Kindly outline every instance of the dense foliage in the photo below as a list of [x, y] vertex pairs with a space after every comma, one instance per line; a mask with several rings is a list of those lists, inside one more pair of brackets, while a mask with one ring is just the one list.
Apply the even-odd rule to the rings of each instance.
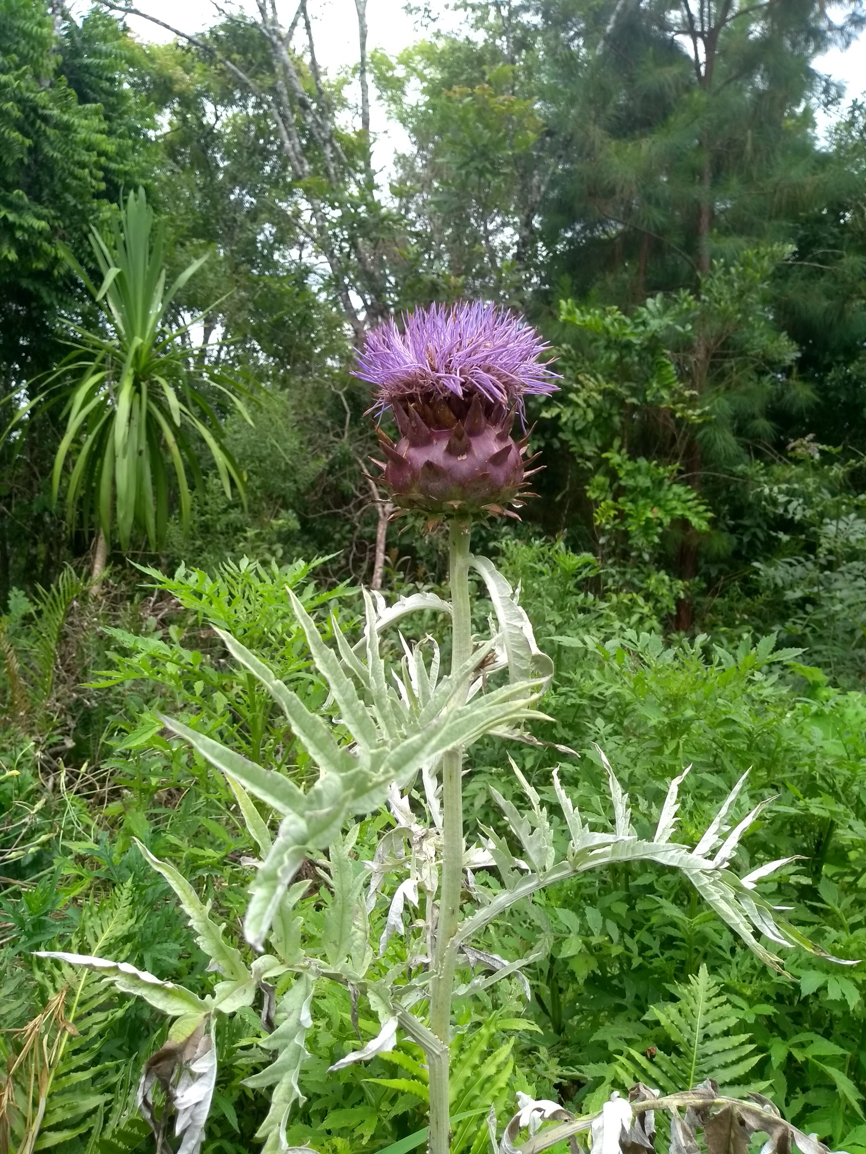
[[[123, 960], [205, 997], [214, 980], [164, 876], [151, 870], [135, 841], [185, 877], [238, 945], [254, 842], [238, 791], [164, 725], [164, 715], [307, 787], [316, 777], [307, 751], [261, 684], [228, 657], [223, 632], [260, 657], [312, 712], [329, 712], [329, 694], [285, 593], [288, 585], [329, 643], [361, 629], [363, 584], [395, 596], [443, 592], [447, 550], [441, 529], [399, 519], [367, 458], [377, 453], [368, 386], [352, 375], [352, 350], [375, 324], [419, 303], [483, 299], [523, 310], [555, 347], [559, 392], [526, 401], [530, 444], [544, 465], [518, 521], [479, 522], [472, 538], [513, 584], [556, 673], [519, 762], [545, 805], [554, 805], [553, 767], [584, 814], [605, 824], [603, 748], [628, 792], [639, 829], [659, 813], [669, 781], [692, 766], [680, 799], [681, 841], [692, 846], [746, 769], [744, 808], [778, 797], [743, 844], [746, 866], [799, 855], [773, 891], [802, 931], [839, 958], [866, 957], [866, 519], [863, 460], [866, 449], [866, 107], [819, 72], [822, 52], [859, 34], [864, 12], [855, 1], [468, 0], [440, 26], [428, 11], [416, 43], [392, 59], [367, 44], [365, 0], [360, 0], [357, 67], [332, 75], [316, 52], [313, 4], [260, 10], [163, 45], [137, 43], [111, 2], [70, 10], [45, 0], [0, 0], [0, 962], [0, 1150], [103, 1154], [152, 1148], [135, 1100], [141, 1064], [173, 1035], [145, 1005], [107, 993], [98, 976], [32, 957], [33, 950], [63, 950]], [[639, 1081], [671, 1093], [713, 1077], [730, 1089], [768, 1095], [794, 1125], [854, 1154], [866, 1150], [866, 978], [805, 953], [785, 953], [788, 978], [765, 967], [698, 901], [682, 876], [629, 863], [562, 882], [492, 929], [484, 950], [530, 963], [493, 989], [455, 998], [451, 1102], [455, 1151], [487, 1150], [486, 1110], [510, 1117], [518, 1090], [580, 1114]], [[423, 1145], [429, 1070], [412, 1042], [332, 1073], [327, 1068], [380, 1029], [349, 989], [318, 988], [288, 1143], [332, 1154], [400, 1154]], [[242, 1006], [218, 1037], [218, 1075], [204, 1151], [256, 1150], [270, 1031], [257, 1007]], [[501, 737], [479, 744], [463, 791], [469, 831], [497, 825], [491, 789], [518, 803]], [[305, 861], [298, 913], [311, 936], [334, 922], [327, 862]], [[349, 857], [359, 869], [392, 819], [384, 811], [362, 816]], [[377, 99], [405, 141], [396, 157], [372, 134], [370, 104]], [[489, 607], [481, 580], [474, 585], [476, 634], [485, 633]], [[449, 645], [441, 620], [429, 613], [417, 630]], [[396, 629], [382, 643], [400, 663]]]

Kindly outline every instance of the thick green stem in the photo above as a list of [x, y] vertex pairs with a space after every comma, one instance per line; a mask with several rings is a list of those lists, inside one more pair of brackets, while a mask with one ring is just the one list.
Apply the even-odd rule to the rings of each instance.
[[[462, 805], [462, 748], [447, 751], [443, 758], [443, 814], [441, 887], [431, 983], [431, 1029], [444, 1046], [442, 1053], [428, 1056], [430, 1104], [429, 1154], [449, 1154], [450, 1142], [449, 1099], [449, 1053], [452, 993], [457, 952], [448, 948], [458, 929], [464, 852]], [[472, 641], [468, 576], [469, 572], [470, 522], [455, 519], [451, 523], [449, 572], [453, 615], [452, 652], [452, 672], [464, 665], [471, 655]], [[455, 704], [462, 704], [469, 685]]]

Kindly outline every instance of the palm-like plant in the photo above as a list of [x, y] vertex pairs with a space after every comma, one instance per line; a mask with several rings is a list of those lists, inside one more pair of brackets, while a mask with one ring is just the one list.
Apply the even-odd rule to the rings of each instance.
[[191, 263], [166, 291], [162, 227], [156, 226], [143, 189], [131, 192], [108, 241], [94, 229], [90, 240], [104, 280], [98, 290], [70, 252], [65, 256], [101, 306], [106, 324], [102, 332], [73, 325], [73, 350], [49, 376], [46, 389], [36, 401], [64, 401], [65, 432], [53, 462], [52, 490], [56, 501], [68, 460], [73, 464], [66, 485], [66, 515], [73, 522], [80, 506], [85, 525], [95, 524], [109, 540], [114, 523], [122, 548], [126, 548], [134, 532], [144, 532], [154, 548], [164, 535], [169, 513], [170, 476], [173, 471], [182, 523], [187, 526], [190, 509], [189, 473], [197, 485], [201, 479], [195, 441], [203, 441], [213, 460], [229, 498], [233, 484], [243, 499], [241, 472], [224, 442], [221, 422], [210, 398], [220, 393], [249, 420], [237, 381], [207, 364], [203, 348], [191, 347], [181, 339], [206, 313], [179, 327], [172, 327], [170, 308], [178, 292], [204, 263], [206, 255]]

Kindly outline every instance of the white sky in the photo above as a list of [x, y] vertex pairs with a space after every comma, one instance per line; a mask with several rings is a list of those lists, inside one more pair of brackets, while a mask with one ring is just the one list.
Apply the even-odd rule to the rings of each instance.
[[[313, 0], [309, 7], [315, 24], [317, 51], [321, 65], [331, 71], [353, 64], [356, 60], [357, 28], [354, 0]], [[367, 0], [368, 48], [380, 48], [392, 55], [424, 36], [424, 31], [403, 9], [404, 0]], [[220, 19], [216, 5], [210, 0], [139, 0], [134, 6], [186, 32], [201, 31]], [[843, 52], [834, 50], [817, 61], [818, 68], [845, 84], [847, 101], [866, 91], [866, 36]], [[130, 16], [127, 23], [141, 39], [165, 42], [172, 36], [151, 22]], [[287, 20], [296, 9], [293, 0], [277, 0], [278, 8]], [[241, 0], [230, 7], [254, 10], [253, 0]], [[374, 119], [374, 131], [383, 132], [385, 124], [381, 114]], [[438, 0], [438, 4], [444, 15], [448, 0]]]
[[[312, 0], [309, 10], [318, 34], [316, 46], [320, 61], [331, 70], [355, 63], [357, 51], [357, 25], [354, 0]], [[368, 48], [380, 48], [394, 55], [421, 36], [421, 32], [403, 9], [404, 0], [367, 0]], [[186, 32], [200, 31], [219, 21], [219, 14], [212, 0], [141, 0], [133, 6]], [[147, 21], [130, 16], [126, 23], [143, 39], [165, 42], [171, 39], [171, 35]], [[277, 0], [278, 10], [287, 24], [297, 7], [291, 0]], [[219, 7], [255, 13], [255, 4], [250, 0], [235, 1]]]

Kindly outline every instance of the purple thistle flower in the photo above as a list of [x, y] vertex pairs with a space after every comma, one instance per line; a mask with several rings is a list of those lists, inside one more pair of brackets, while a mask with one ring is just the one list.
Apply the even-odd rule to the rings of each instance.
[[519, 507], [534, 458], [527, 456], [529, 435], [515, 441], [510, 432], [527, 394], [548, 394], [557, 388], [547, 360], [540, 359], [549, 349], [535, 329], [511, 312], [481, 303], [461, 303], [454, 305], [434, 305], [404, 316], [402, 332], [392, 320], [370, 332], [354, 375], [376, 386], [374, 411], [391, 410], [400, 433], [396, 444], [381, 427], [376, 431], [384, 461], [376, 461], [395, 503], [403, 509], [421, 511], [436, 518], [515, 514], [507, 506]]
[[376, 386], [377, 410], [418, 399], [429, 401], [460, 399], [469, 402], [476, 393], [492, 405], [522, 408], [525, 395], [550, 393], [558, 389], [554, 381], [559, 376], [547, 368], [549, 360], [539, 360], [550, 349], [534, 328], [513, 312], [480, 302], [462, 302], [455, 305], [435, 305], [403, 315], [404, 327], [401, 332], [394, 321], [387, 321], [369, 334], [364, 349], [358, 353], [356, 376]]

